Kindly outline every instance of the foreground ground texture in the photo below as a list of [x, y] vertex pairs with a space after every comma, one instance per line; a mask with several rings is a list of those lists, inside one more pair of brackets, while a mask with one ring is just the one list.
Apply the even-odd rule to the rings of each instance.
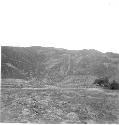
[[54, 87], [48, 88], [39, 88], [35, 89], [31, 88], [1, 88], [1, 116], [0, 118], [1, 122], [5, 122], [26, 123], [62, 123], [60, 124], [67, 123], [87, 124], [92, 123], [119, 123], [119, 92], [117, 91], [108, 90], [97, 88], [66, 88]]

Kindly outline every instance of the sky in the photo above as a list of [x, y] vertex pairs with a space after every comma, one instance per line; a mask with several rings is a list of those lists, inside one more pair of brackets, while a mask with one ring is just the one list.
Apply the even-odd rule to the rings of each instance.
[[69, 49], [73, 50], [90, 49], [94, 49], [98, 50], [102, 52], [114, 52], [119, 53], [119, 45], [118, 47], [119, 41], [119, 0], [0, 0], [0, 44], [6, 46], [37, 46], [52, 47]]

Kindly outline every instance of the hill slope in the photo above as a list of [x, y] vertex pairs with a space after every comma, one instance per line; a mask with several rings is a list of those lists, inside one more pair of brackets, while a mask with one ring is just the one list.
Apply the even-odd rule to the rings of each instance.
[[72, 76], [85, 75], [89, 75], [99, 77], [106, 76], [110, 78], [111, 77], [119, 78], [119, 54], [111, 53], [104, 53], [94, 50], [72, 50], [58, 49], [49, 47], [11, 47], [3, 46], [1, 50], [1, 55], [2, 59], [1, 64], [2, 78], [6, 78], [25, 79], [29, 79], [33, 78], [40, 79], [44, 79], [46, 78], [52, 80], [50, 81], [59, 82], [61, 81], [68, 76]]

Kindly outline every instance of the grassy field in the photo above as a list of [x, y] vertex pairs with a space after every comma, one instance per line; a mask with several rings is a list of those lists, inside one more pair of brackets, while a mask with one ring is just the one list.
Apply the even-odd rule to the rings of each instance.
[[92, 88], [86, 88], [82, 89], [78, 88], [63, 88], [54, 88], [50, 87], [48, 88], [36, 89], [11, 88], [1, 88], [1, 117], [0, 121], [3, 122], [27, 123], [75, 123], [79, 124], [90, 123], [119, 123], [119, 92], [117, 91], [108, 90]]

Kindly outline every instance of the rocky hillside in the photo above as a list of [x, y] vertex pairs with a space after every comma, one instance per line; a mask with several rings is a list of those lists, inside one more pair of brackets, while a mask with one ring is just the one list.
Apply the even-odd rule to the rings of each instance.
[[1, 49], [1, 66], [2, 78], [6, 78], [25, 79], [30, 79], [34, 78], [39, 79], [49, 79], [52, 81], [59, 82], [63, 80], [67, 77], [73, 75], [71, 76], [88, 75], [98, 77], [106, 77], [118, 79], [119, 77], [119, 54], [108, 52], [109, 53], [104, 53], [94, 50], [70, 50], [60, 49], [48, 47], [11, 47], [3, 46]]

